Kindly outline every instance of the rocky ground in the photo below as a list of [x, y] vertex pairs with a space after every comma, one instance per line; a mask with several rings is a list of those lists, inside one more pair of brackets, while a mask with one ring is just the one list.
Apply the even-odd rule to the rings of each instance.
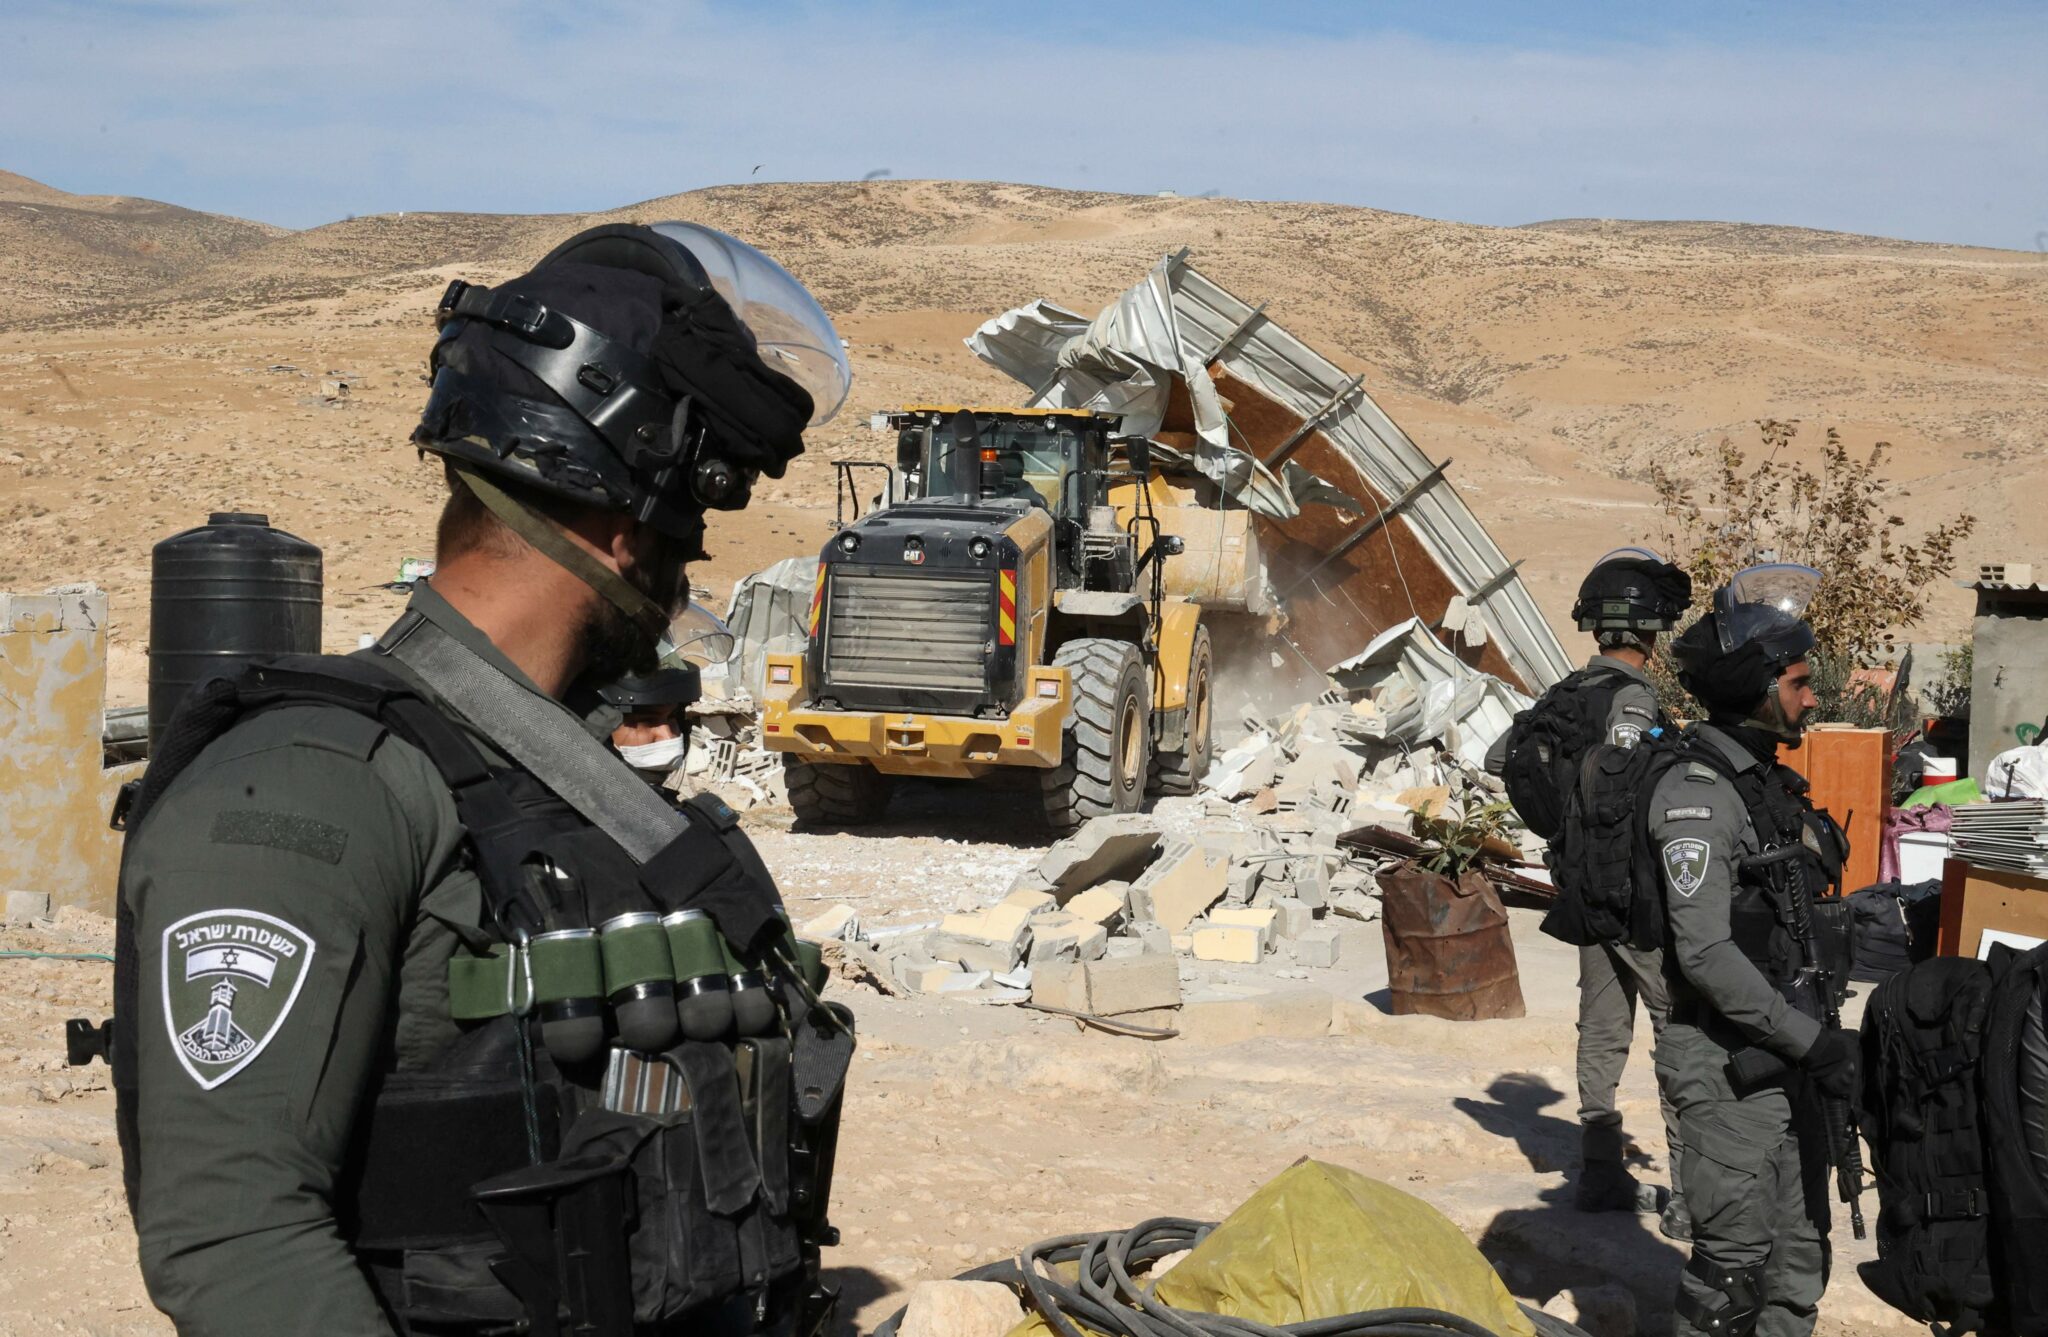
[[[829, 993], [856, 1009], [863, 1038], [847, 1101], [834, 1215], [845, 1236], [827, 1263], [848, 1297], [840, 1332], [870, 1331], [918, 1280], [952, 1275], [1051, 1234], [1124, 1226], [1156, 1214], [1220, 1216], [1296, 1158], [1312, 1155], [1389, 1181], [1438, 1205], [1495, 1260], [1515, 1294], [1540, 1303], [1567, 1288], [1633, 1304], [1642, 1332], [1663, 1332], [1682, 1251], [1657, 1235], [1651, 1218], [1573, 1213], [1568, 1175], [1574, 1158], [1574, 954], [1538, 934], [1533, 910], [1511, 910], [1528, 1017], [1462, 1024], [1387, 1014], [1384, 965], [1374, 961], [1296, 981], [1249, 968], [1183, 962], [1187, 990], [1208, 1000], [1181, 1009], [1182, 1037], [1162, 1042], [1115, 1038], [1014, 1006], [886, 996], [836, 981]], [[0, 958], [0, 1332], [157, 1335], [170, 1329], [145, 1299], [123, 1203], [105, 1068], [63, 1067], [61, 1021], [106, 1011], [111, 968], [97, 961]], [[888, 826], [860, 835], [795, 833], [775, 808], [750, 813], [750, 824], [798, 919], [848, 901], [879, 922], [992, 903], [1047, 843], [1012, 794], [936, 790], [909, 795]], [[1911, 1328], [1861, 1290], [1852, 1267], [1872, 1246], [1852, 1244], [1838, 1211], [1836, 1274], [1819, 1329], [1829, 1335]], [[109, 952], [112, 925], [97, 917], [64, 910], [53, 920], [0, 930], [0, 951]], [[1621, 1095], [1644, 1178], [1665, 1177], [1645, 1025]], [[1169, 800], [1169, 823], [1201, 800]]]

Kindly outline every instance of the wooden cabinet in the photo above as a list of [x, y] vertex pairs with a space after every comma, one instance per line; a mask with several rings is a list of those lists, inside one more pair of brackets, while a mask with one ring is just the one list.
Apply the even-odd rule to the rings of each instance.
[[1845, 894], [1877, 882], [1882, 825], [1889, 805], [1889, 752], [1887, 734], [1884, 730], [1841, 728], [1823, 725], [1809, 731], [1800, 750], [1781, 754], [1781, 760], [1803, 774], [1810, 781], [1812, 802], [1828, 811], [1847, 831], [1851, 853], [1842, 879]]

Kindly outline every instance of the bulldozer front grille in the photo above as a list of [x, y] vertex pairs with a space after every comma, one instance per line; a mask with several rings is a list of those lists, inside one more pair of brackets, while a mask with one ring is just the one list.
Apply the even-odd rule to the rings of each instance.
[[826, 690], [905, 688], [924, 691], [983, 693], [987, 687], [994, 595], [988, 574], [955, 575], [915, 568], [903, 571], [864, 572], [841, 566], [831, 571], [823, 623], [823, 677]]

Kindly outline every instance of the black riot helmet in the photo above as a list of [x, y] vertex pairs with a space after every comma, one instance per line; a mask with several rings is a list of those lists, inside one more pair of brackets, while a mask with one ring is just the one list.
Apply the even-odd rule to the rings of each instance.
[[1713, 713], [1737, 715], [1788, 737], [1796, 738], [1799, 730], [1784, 720], [1772, 686], [1788, 667], [1806, 658], [1816, 646], [1814, 634], [1802, 616], [1821, 584], [1822, 574], [1812, 567], [1789, 563], [1771, 563], [1746, 568], [1715, 593], [1713, 610], [1680, 636], [1672, 647], [1683, 686]]
[[1582, 583], [1571, 615], [1581, 631], [1651, 634], [1670, 630], [1690, 605], [1692, 592], [1690, 575], [1644, 547], [1625, 547], [1608, 553], [1597, 561]]
[[[828, 317], [802, 285], [772, 260], [734, 238], [690, 223], [593, 227], [563, 242], [524, 275], [492, 287], [454, 281], [441, 298], [432, 392], [412, 440], [422, 449], [442, 455], [495, 514], [588, 581], [593, 577], [540, 531], [530, 510], [500, 489], [504, 483], [594, 509], [624, 511], [673, 540], [686, 558], [698, 556], [705, 510], [743, 508], [758, 474], [776, 477], [802, 448], [803, 429], [829, 419], [843, 402], [851, 378], [844, 351]], [[637, 605], [627, 611], [650, 624], [657, 614]]]

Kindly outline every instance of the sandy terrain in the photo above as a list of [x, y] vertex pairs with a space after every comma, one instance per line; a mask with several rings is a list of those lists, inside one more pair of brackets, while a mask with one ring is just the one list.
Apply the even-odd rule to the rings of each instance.
[[[821, 543], [831, 527], [831, 460], [882, 456], [870, 411], [906, 400], [1008, 400], [1016, 390], [958, 344], [984, 316], [1042, 294], [1088, 312], [1183, 244], [1217, 277], [1355, 372], [1459, 484], [1555, 617], [1592, 555], [1657, 531], [1643, 475], [1765, 415], [1840, 425], [1852, 443], [1891, 439], [1908, 512], [1974, 509], [1981, 519], [1966, 562], [2025, 556], [2018, 524], [2048, 470], [2035, 444], [2048, 420], [2047, 266], [2034, 256], [1759, 227], [1563, 222], [1503, 231], [1339, 207], [1107, 196], [962, 182], [713, 189], [592, 218], [694, 218], [757, 240], [815, 288], [851, 343], [858, 380], [849, 406], [759, 506], [713, 527], [713, 560], [694, 577], [720, 597], [743, 572]], [[847, 1240], [830, 1258], [866, 1328], [916, 1279], [949, 1274], [1051, 1233], [1129, 1223], [1157, 1212], [1220, 1213], [1301, 1154], [1316, 1154], [1392, 1180], [1435, 1201], [1501, 1262], [1517, 1293], [1540, 1299], [1564, 1285], [1617, 1280], [1637, 1295], [1646, 1331], [1660, 1331], [1680, 1252], [1632, 1219], [1573, 1215], [1562, 1171], [1573, 1161], [1573, 959], [1517, 912], [1528, 1019], [1463, 1027], [1386, 1016], [1373, 970], [1264, 987], [1329, 987], [1344, 1034], [1117, 1041], [1013, 1009], [898, 1001], [850, 991], [867, 1036], [849, 1104], [836, 1213]], [[149, 546], [215, 509], [256, 509], [327, 550], [329, 647], [384, 626], [400, 599], [375, 587], [429, 547], [439, 479], [404, 443], [423, 394], [430, 305], [448, 279], [511, 274], [590, 219], [419, 215], [358, 219], [296, 234], [133, 200], [76, 198], [0, 174], [0, 590], [94, 579], [114, 592], [114, 699], [142, 700]], [[61, 1067], [60, 1020], [104, 1011], [109, 971], [102, 963], [11, 960], [0, 996], [0, 1332], [166, 1333], [142, 1293], [120, 1190], [104, 1070]], [[870, 836], [797, 836], [758, 814], [759, 837], [799, 916], [845, 897], [877, 919], [992, 899], [1036, 850], [1003, 796], [933, 798]], [[1905, 1329], [1859, 1291], [1843, 1229], [1823, 1333]], [[107, 923], [69, 913], [56, 924], [0, 931], [0, 949], [109, 950]], [[1648, 1064], [1640, 1050], [1625, 1085], [1626, 1113], [1654, 1176], [1662, 1154]], [[1954, 629], [1963, 606], [1945, 592], [1929, 638]]]
[[[2039, 256], [1754, 226], [1567, 221], [1512, 230], [1461, 225], [1352, 208], [1100, 195], [981, 183], [888, 182], [709, 189], [591, 217], [377, 216], [291, 233], [141, 201], [74, 197], [0, 174], [0, 589], [93, 578], [115, 596], [116, 699], [140, 701], [149, 545], [217, 508], [257, 509], [327, 549], [330, 645], [384, 625], [396, 600], [370, 588], [428, 545], [439, 480], [403, 443], [422, 400], [429, 308], [448, 278], [507, 276], [586, 222], [686, 216], [745, 235], [782, 259], [819, 294], [851, 344], [857, 379], [850, 403], [760, 506], [713, 528], [713, 561], [695, 576], [722, 599], [732, 579], [772, 557], [813, 549], [829, 533], [833, 459], [881, 457], [868, 413], [905, 400], [1012, 399], [1017, 389], [958, 343], [985, 316], [1041, 294], [1091, 312], [1167, 251], [1190, 245], [1205, 271], [1271, 311], [1367, 385], [1430, 453], [1455, 460], [1451, 475], [1556, 618], [1590, 557], [1660, 531], [1643, 479], [1651, 462], [1681, 465], [1765, 414], [1839, 426], [1853, 445], [1889, 439], [1906, 514], [1978, 513], [1965, 563], [2024, 556], [2018, 518], [2048, 474], [2038, 442], [2048, 424], [2048, 266]], [[1962, 593], [1944, 587], [1923, 638], [1939, 640], [1968, 616]], [[335, 372], [349, 378], [346, 404], [322, 397]]]

